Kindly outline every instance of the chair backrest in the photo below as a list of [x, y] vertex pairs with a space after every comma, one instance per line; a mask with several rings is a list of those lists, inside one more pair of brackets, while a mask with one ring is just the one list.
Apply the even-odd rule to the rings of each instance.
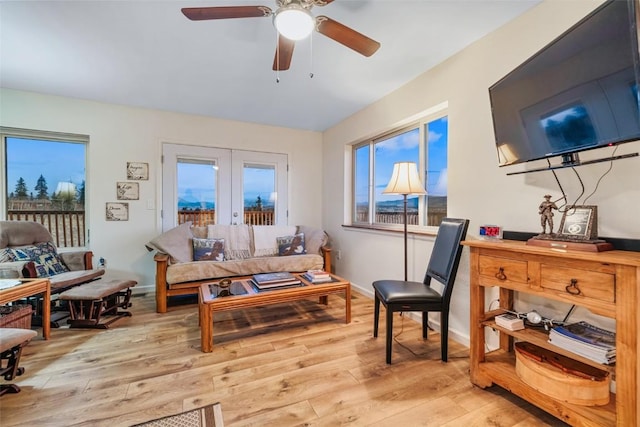
[[0, 249], [8, 247], [19, 247], [32, 245], [36, 243], [53, 242], [53, 238], [47, 228], [37, 222], [27, 221], [9, 220], [11, 221], [0, 221]]
[[465, 238], [468, 228], [469, 220], [466, 219], [444, 218], [441, 223], [436, 237], [424, 281], [425, 284], [429, 284], [432, 277], [443, 284], [444, 288], [442, 294], [444, 301], [448, 303], [451, 295], [463, 247], [460, 243]]

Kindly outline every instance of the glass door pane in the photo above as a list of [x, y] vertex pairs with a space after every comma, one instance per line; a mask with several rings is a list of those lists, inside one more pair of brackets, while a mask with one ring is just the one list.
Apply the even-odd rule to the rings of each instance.
[[233, 150], [232, 155], [233, 170], [232, 205], [232, 223], [244, 223], [254, 225], [269, 225], [278, 224], [283, 225], [287, 224], [287, 154], [265, 153]]
[[190, 221], [195, 225], [199, 225], [216, 224], [216, 217], [215, 212], [217, 188], [217, 176], [218, 166], [215, 160], [183, 159], [179, 158], [177, 164], [177, 199], [178, 225]]
[[265, 165], [246, 163], [243, 169], [243, 201], [244, 223], [255, 225], [271, 225], [275, 224], [276, 181], [276, 169], [274, 165]]
[[205, 225], [210, 223], [231, 224], [231, 150], [205, 147], [163, 143], [162, 183], [162, 229], [166, 231], [184, 222], [191, 221], [195, 225]]

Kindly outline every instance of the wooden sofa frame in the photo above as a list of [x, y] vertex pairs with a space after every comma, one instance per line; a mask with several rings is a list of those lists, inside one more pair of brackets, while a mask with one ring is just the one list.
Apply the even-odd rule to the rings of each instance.
[[[166, 313], [168, 297], [186, 295], [196, 295], [201, 284], [218, 280], [223, 278], [215, 278], [172, 284], [168, 284], [166, 280], [167, 270], [169, 263], [169, 254], [157, 252], [154, 257], [156, 264], [156, 311], [159, 313]], [[321, 249], [325, 271], [331, 271], [331, 248], [322, 246]]]

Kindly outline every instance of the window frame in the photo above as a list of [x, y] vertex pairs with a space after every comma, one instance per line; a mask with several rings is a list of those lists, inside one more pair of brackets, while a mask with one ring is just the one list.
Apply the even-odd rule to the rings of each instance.
[[[392, 127], [371, 137], [357, 141], [350, 146], [351, 165], [351, 193], [348, 216], [346, 215], [349, 227], [379, 230], [399, 231], [403, 230], [403, 224], [388, 224], [375, 222], [375, 144], [413, 130], [417, 129], [419, 133], [419, 144], [417, 165], [420, 178], [426, 190], [427, 186], [426, 179], [428, 164], [428, 124], [443, 118], [449, 119], [448, 103], [443, 103], [421, 114], [413, 119]], [[357, 194], [356, 190], [357, 178], [357, 150], [369, 146], [368, 180], [368, 217], [366, 222], [357, 221]], [[427, 195], [418, 196], [418, 225], [409, 224], [407, 228], [409, 232], [431, 234], [437, 232], [438, 226], [431, 226], [427, 225], [428, 208], [427, 203]], [[447, 168], [449, 163], [449, 126], [447, 122]], [[447, 187], [447, 199], [450, 191]], [[447, 212], [449, 206], [447, 201]]]
[[[7, 191], [8, 184], [7, 155], [6, 150], [7, 146], [6, 139], [11, 138], [28, 139], [68, 143], [76, 143], [85, 145], [84, 164], [85, 169], [84, 184], [84, 212], [85, 242], [85, 246], [65, 246], [61, 248], [65, 250], [78, 249], [87, 249], [90, 245], [90, 192], [87, 190], [90, 188], [89, 159], [89, 148], [90, 139], [89, 135], [29, 129], [0, 126], [0, 171], [4, 185], [0, 185], [0, 199], [6, 202], [8, 195]], [[0, 218], [6, 220], [8, 213], [8, 209], [7, 204], [3, 202], [0, 206]]]

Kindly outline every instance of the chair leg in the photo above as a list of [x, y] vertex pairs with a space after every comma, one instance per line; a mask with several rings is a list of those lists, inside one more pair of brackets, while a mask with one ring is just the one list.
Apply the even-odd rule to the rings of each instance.
[[376, 293], [375, 295], [374, 308], [374, 320], [373, 333], [373, 337], [377, 337], [378, 335], [379, 311], [380, 313], [380, 300]]
[[393, 325], [393, 311], [388, 308], [387, 306], [386, 315], [386, 363], [391, 365], [391, 349], [392, 343]]
[[423, 339], [427, 340], [428, 338], [428, 312], [422, 312], [422, 329]]
[[446, 363], [448, 360], [448, 311], [442, 311], [441, 314], [441, 360]]

